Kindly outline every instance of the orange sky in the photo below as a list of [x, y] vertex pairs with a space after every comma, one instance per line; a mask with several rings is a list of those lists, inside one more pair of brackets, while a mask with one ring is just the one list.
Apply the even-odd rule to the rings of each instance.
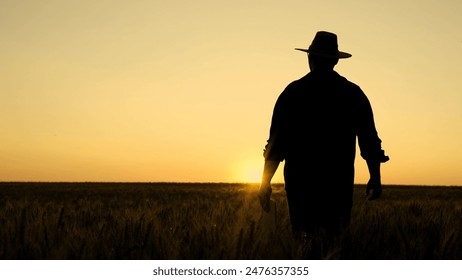
[[[267, 139], [272, 111], [276, 98], [288, 83], [305, 75], [308, 70], [306, 55], [292, 49], [296, 47], [307, 47], [318, 30], [337, 32], [340, 49], [353, 54], [352, 58], [340, 62], [335, 70], [363, 88], [372, 103], [377, 127], [385, 149], [391, 160], [383, 166], [383, 184], [462, 185], [462, 83], [460, 78], [462, 71], [462, 2], [454, 0], [430, 1], [355, 1], [351, 3], [344, 1], [87, 1], [14, 1], [2, 0], [0, 6], [0, 181], [132, 181], [233, 182], [259, 181], [263, 163], [262, 151]], [[356, 183], [367, 182], [367, 169], [363, 160], [358, 156]], [[283, 181], [280, 170], [275, 181]]]

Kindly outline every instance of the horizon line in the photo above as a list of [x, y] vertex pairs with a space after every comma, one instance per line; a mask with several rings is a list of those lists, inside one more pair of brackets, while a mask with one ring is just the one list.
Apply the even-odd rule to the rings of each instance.
[[[41, 184], [39, 183], [48, 184], [199, 184], [225, 184], [229, 185], [236, 184], [261, 184], [258, 182], [214, 182], [188, 181], [190, 182], [184, 181], [0, 181], [0, 184]], [[455, 185], [433, 184], [382, 184], [382, 186], [400, 186], [407, 187], [405, 186], [414, 187], [462, 187], [462, 185]], [[367, 183], [354, 183], [354, 186], [363, 186], [367, 185]], [[284, 185], [284, 182], [274, 182], [273, 185]]]

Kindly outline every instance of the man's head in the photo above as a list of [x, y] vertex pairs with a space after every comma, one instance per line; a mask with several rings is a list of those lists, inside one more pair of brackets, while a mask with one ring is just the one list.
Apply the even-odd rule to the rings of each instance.
[[332, 70], [334, 66], [339, 62], [337, 60], [351, 57], [351, 54], [339, 51], [338, 49], [337, 36], [336, 34], [324, 31], [318, 31], [313, 41], [308, 49], [303, 49], [295, 48], [298, 50], [308, 53], [310, 68], [311, 70], [318, 69]]
[[331, 71], [339, 61], [339, 58], [325, 57], [313, 54], [308, 54], [308, 59], [310, 70], [313, 71], [317, 70], [324, 71]]

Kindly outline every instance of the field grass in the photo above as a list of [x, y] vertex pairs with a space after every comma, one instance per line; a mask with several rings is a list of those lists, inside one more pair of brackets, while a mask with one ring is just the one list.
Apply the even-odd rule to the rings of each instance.
[[369, 202], [364, 199], [364, 186], [356, 186], [352, 222], [348, 231], [334, 244], [328, 244], [322, 235], [309, 246], [294, 240], [291, 233], [284, 190], [282, 185], [274, 185], [273, 197], [277, 205], [277, 225], [275, 234], [268, 234], [260, 224], [261, 211], [256, 198], [257, 184], [105, 183], [0, 183], [0, 259], [215, 259], [299, 259], [307, 257], [317, 259], [429, 259], [433, 260], [462, 259], [462, 187], [450, 187], [384, 186], [383, 196], [379, 201]]

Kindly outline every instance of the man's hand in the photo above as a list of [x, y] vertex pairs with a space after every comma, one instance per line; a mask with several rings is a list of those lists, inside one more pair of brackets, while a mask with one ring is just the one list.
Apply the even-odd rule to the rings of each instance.
[[368, 182], [366, 190], [366, 196], [369, 196], [370, 191], [372, 190], [372, 195], [367, 199], [370, 200], [374, 200], [379, 199], [382, 193], [382, 189], [381, 182], [380, 178], [371, 178]]
[[269, 212], [270, 210], [270, 198], [272, 193], [272, 189], [270, 184], [268, 183], [266, 184], [262, 184], [260, 187], [259, 193], [258, 195], [261, 207], [265, 212]]

